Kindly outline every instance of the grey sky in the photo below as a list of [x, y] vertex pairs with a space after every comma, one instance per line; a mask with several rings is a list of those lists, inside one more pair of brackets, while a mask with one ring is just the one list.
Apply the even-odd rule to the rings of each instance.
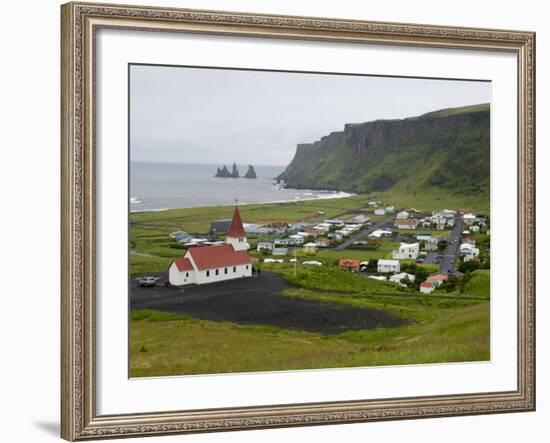
[[240, 164], [287, 165], [293, 157], [297, 143], [312, 142], [333, 131], [342, 130], [345, 123], [356, 123], [379, 119], [404, 118], [443, 108], [490, 102], [490, 83], [484, 82], [391, 78], [380, 77], [267, 72], [150, 66], [132, 66], [130, 74], [130, 117], [131, 161], [222, 164], [236, 162]]

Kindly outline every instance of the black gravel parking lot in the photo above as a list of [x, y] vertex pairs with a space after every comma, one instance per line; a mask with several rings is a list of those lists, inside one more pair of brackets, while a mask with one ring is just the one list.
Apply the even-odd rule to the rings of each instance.
[[288, 329], [301, 330], [329, 335], [336, 334], [350, 330], [371, 329], [381, 327], [399, 327], [409, 322], [405, 319], [398, 317], [381, 310], [346, 307], [342, 305], [282, 296], [281, 292], [291, 286], [283, 277], [263, 271], [261, 275], [248, 278], [180, 289], [167, 287], [163, 284], [167, 279], [167, 273], [151, 274], [161, 278], [156, 286], [148, 288], [138, 286], [134, 277], [130, 279], [130, 306], [132, 310], [149, 309], [188, 315], [204, 320], [225, 321], [248, 325], [265, 325]]

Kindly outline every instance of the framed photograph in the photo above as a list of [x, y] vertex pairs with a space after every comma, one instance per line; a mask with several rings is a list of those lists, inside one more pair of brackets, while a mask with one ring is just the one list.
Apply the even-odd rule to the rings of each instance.
[[62, 437], [68, 440], [204, 432], [526, 411], [535, 410], [535, 34], [529, 32], [98, 4], [76, 3], [62, 5]]

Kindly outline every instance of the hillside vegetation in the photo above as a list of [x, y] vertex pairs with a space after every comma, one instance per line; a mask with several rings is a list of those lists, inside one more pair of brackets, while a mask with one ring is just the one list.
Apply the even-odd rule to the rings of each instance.
[[343, 131], [331, 133], [315, 143], [298, 145], [294, 159], [278, 178], [283, 180], [291, 188], [332, 189], [361, 193], [388, 191], [396, 193], [412, 194], [421, 192], [489, 198], [490, 168], [490, 112], [489, 103], [467, 107], [445, 109], [402, 120], [381, 120], [357, 124], [347, 124]]

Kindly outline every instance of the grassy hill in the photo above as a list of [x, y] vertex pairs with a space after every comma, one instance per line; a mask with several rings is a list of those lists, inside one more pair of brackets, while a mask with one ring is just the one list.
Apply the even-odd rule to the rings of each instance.
[[399, 193], [429, 193], [489, 197], [490, 167], [490, 114], [489, 103], [465, 107], [445, 109], [402, 120], [381, 120], [357, 124], [347, 124], [343, 131], [331, 133], [315, 143], [298, 145], [295, 157], [279, 178], [284, 180], [290, 188], [335, 189], [360, 193], [388, 191]]

